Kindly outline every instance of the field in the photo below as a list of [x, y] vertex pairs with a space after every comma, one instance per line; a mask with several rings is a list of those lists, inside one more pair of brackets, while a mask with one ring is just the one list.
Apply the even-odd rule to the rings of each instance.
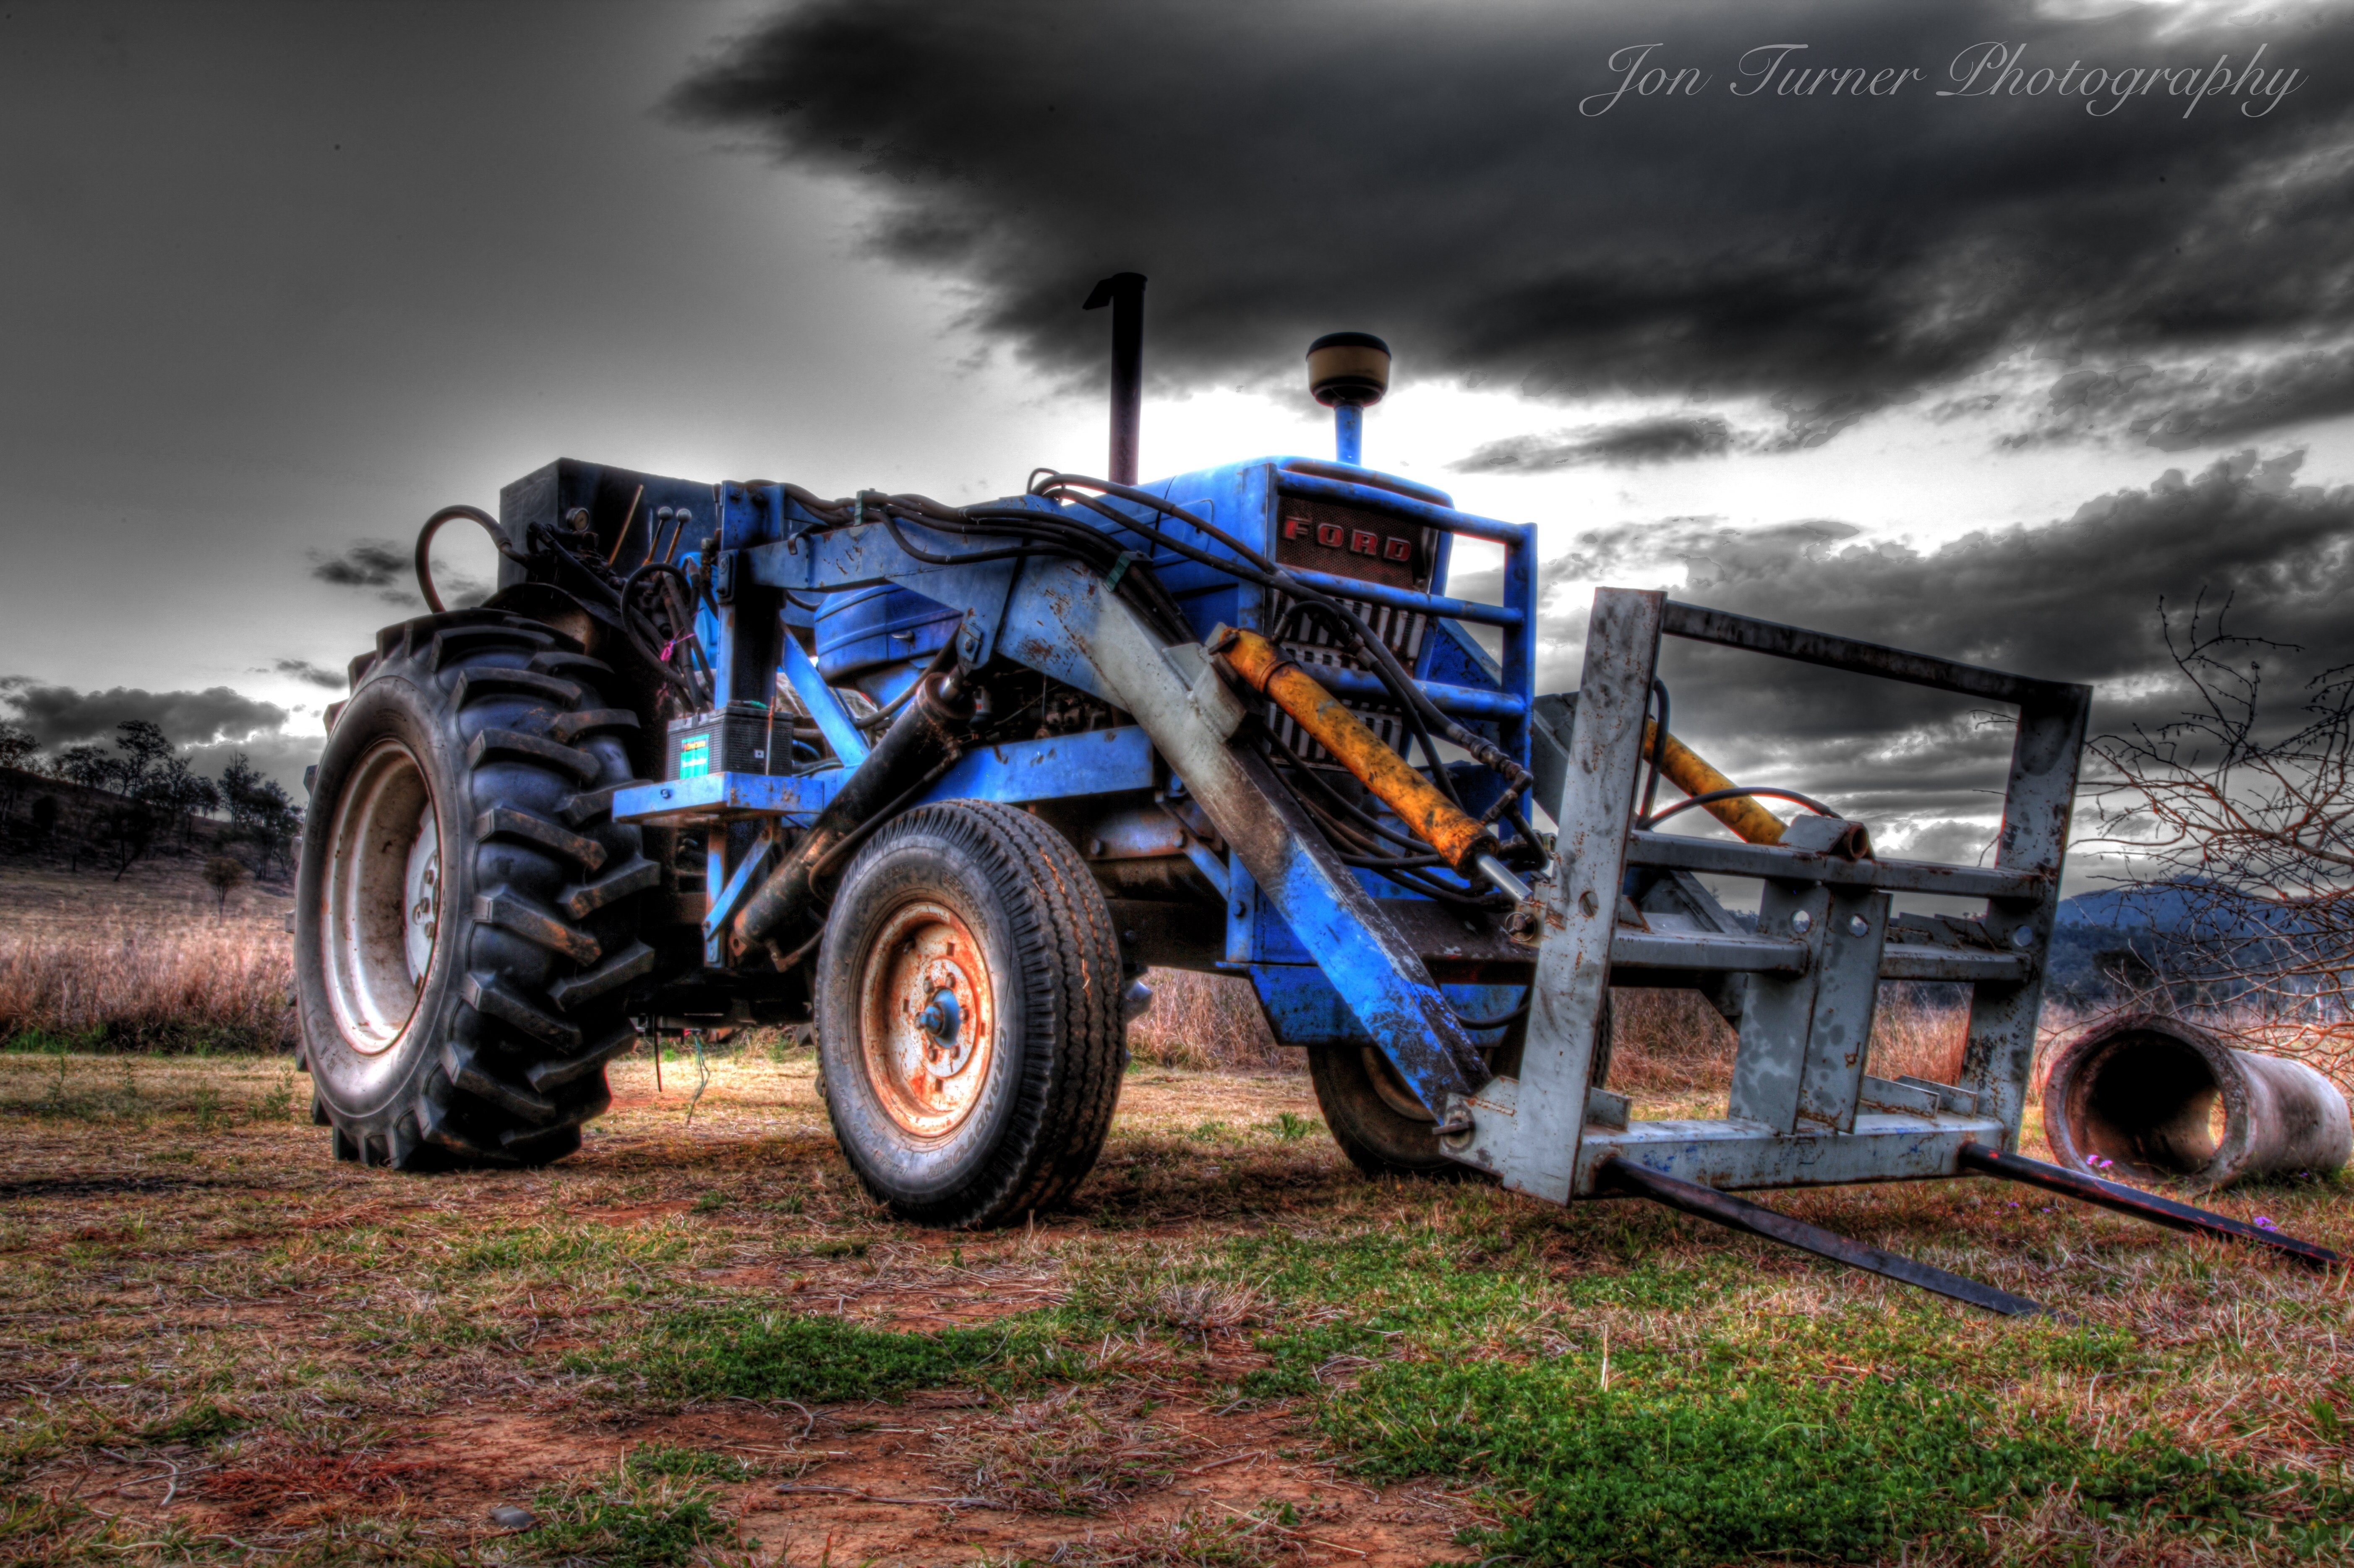
[[[1109, 1149], [1076, 1209], [1005, 1234], [954, 1235], [896, 1225], [861, 1195], [832, 1146], [807, 1054], [765, 1043], [710, 1059], [625, 1057], [615, 1106], [579, 1157], [543, 1172], [414, 1178], [334, 1165], [284, 1058], [73, 1053], [52, 1039], [0, 1060], [0, 1563], [1372, 1564], [1866, 1560], [1910, 1564], [2348, 1561], [2354, 1553], [2354, 1306], [2345, 1273], [2322, 1277], [1988, 1182], [1779, 1195], [1778, 1207], [2046, 1301], [2075, 1321], [2000, 1320], [1627, 1201], [1551, 1213], [1478, 1186], [1366, 1183], [1336, 1155], [1297, 1072], [1132, 1068]], [[2219, 1207], [2354, 1248], [2345, 1184], [2309, 1182], [2228, 1194]], [[1703, 1092], [1710, 1063], [1636, 1049], [1622, 1074], [1659, 1110]]]

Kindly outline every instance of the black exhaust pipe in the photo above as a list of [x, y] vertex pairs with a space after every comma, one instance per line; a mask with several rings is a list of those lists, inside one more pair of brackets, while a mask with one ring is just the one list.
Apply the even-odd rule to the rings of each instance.
[[1082, 307], [1088, 311], [1110, 305], [1113, 311], [1108, 477], [1115, 482], [1132, 485], [1138, 482], [1140, 422], [1142, 304], [1146, 275], [1123, 271], [1097, 281]]

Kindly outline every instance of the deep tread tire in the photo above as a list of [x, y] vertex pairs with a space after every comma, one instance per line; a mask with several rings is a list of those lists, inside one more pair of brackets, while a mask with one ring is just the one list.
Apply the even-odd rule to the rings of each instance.
[[[610, 1105], [603, 1065], [635, 1038], [625, 1018], [630, 982], [652, 972], [652, 952], [638, 940], [638, 900], [661, 881], [636, 829], [611, 821], [611, 792], [633, 780], [624, 734], [595, 686], [610, 671], [541, 624], [494, 610], [464, 610], [415, 620], [380, 632], [376, 651], [352, 661], [353, 693], [338, 712], [313, 783], [296, 892], [297, 1000], [318, 1116], [331, 1125], [336, 1158], [405, 1170], [546, 1163], [578, 1149], [581, 1125]], [[431, 951], [406, 1022], [387, 1039], [347, 1028], [336, 1012], [326, 912], [332, 887], [368, 885], [331, 871], [341, 801], [364, 759], [389, 746], [404, 750], [422, 776], [440, 842], [440, 893]]]
[[[818, 960], [816, 1014], [826, 1105], [839, 1142], [866, 1190], [907, 1219], [936, 1226], [982, 1227], [1013, 1223], [1063, 1202], [1096, 1164], [1116, 1108], [1125, 1053], [1124, 979], [1117, 931], [1098, 887], [1075, 847], [1035, 818], [999, 803], [960, 801], [919, 807], [882, 828], [852, 863], [832, 905]], [[894, 1117], [873, 1076], [862, 1029], [862, 974], [876, 941], [901, 912], [924, 900], [953, 912], [985, 952], [994, 1020], [970, 1109], [954, 1128], [934, 1138], [912, 1131]]]

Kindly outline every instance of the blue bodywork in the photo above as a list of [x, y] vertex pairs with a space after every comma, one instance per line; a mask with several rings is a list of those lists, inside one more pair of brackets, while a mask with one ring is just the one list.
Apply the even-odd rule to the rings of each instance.
[[[1081, 694], [1114, 697], [1066, 628], [1073, 563], [1048, 556], [941, 566], [909, 556], [880, 522], [825, 527], [778, 485], [726, 483], [708, 489], [717, 523], [684, 556], [730, 589], [698, 609], [697, 637], [717, 677], [715, 705], [769, 699], [779, 676], [823, 732], [835, 759], [793, 774], [716, 773], [631, 789], [616, 797], [617, 818], [709, 826], [705, 964], [725, 966], [724, 931], [765, 848], [755, 825], [805, 826], [868, 751], [842, 691], [884, 705], [899, 696], [953, 639], [970, 666], [1007, 659]], [[1447, 495], [1411, 481], [1321, 460], [1270, 457], [1187, 473], [1146, 487], [1274, 558], [1286, 502], [1344, 510], [1428, 542], [1428, 592], [1289, 567], [1303, 581], [1364, 606], [1426, 618], [1411, 671], [1439, 707], [1523, 763], [1530, 758], [1537, 584], [1535, 527], [1457, 512]], [[1139, 961], [1214, 968], [1251, 979], [1277, 1037], [1288, 1044], [1355, 1042], [1390, 1046], [1403, 1003], [1399, 990], [1424, 984], [1350, 935], [1355, 918], [1310, 885], [1264, 893], [1237, 857], [1182, 831], [1163, 848], [1185, 855], [1205, 900], [1223, 900], [1224, 940], [1188, 951], [1157, 950], [1150, 932], [1140, 934]], [[1102, 726], [978, 748], [935, 785], [927, 800], [982, 799], [1042, 807], [1115, 859], [1185, 818], [1186, 788], [1136, 726], [1107, 708]], [[1268, 590], [1175, 554], [1087, 511], [1029, 495], [1002, 502], [1051, 513], [1105, 531], [1156, 572], [1198, 639], [1220, 625], [1268, 630]], [[1500, 588], [1491, 602], [1454, 598], [1445, 591], [1458, 535], [1501, 546]], [[1505, 1013], [1524, 996], [1524, 984], [1427, 984], [1466, 1018]], [[1342, 700], [1378, 702], [1384, 694], [1373, 674], [1319, 665], [1316, 675]], [[1357, 880], [1387, 908], [1432, 903], [1366, 870]], [[1457, 1087], [1405, 1059], [1400, 1069], [1431, 1104]], [[1178, 520], [1152, 518], [1164, 532], [1221, 557], [1218, 541]], [[916, 543], [930, 554], [960, 554], [955, 540], [935, 531]], [[1105, 503], [1131, 519], [1154, 516], [1132, 503]]]

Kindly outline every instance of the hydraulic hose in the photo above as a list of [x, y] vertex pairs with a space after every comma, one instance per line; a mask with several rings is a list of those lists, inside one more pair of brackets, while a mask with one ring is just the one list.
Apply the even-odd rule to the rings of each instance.
[[[1701, 807], [1745, 842], [1766, 844], [1779, 843], [1787, 825], [1671, 734], [1663, 734], [1656, 722], [1647, 721], [1643, 752], [1656, 756], [1659, 771], [1689, 797], [1698, 798]], [[1646, 818], [1645, 827], [1670, 813]]]
[[1497, 860], [1498, 842], [1485, 827], [1458, 808], [1288, 656], [1258, 634], [1233, 628], [1219, 628], [1206, 645], [1225, 671], [1273, 702], [1390, 808], [1459, 875], [1481, 877], [1519, 900], [1528, 897], [1528, 889]]

